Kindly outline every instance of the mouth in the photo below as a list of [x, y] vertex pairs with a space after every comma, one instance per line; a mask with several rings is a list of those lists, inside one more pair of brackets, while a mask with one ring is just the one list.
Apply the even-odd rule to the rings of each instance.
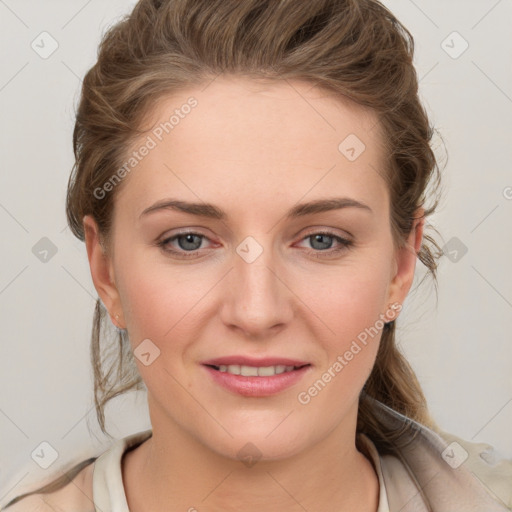
[[227, 373], [233, 375], [245, 377], [270, 377], [299, 370], [305, 367], [312, 366], [309, 364], [301, 364], [296, 366], [292, 365], [282, 365], [260, 366], [253, 366], [233, 364], [227, 365], [219, 365], [208, 364], [204, 365], [222, 373]]
[[[225, 390], [239, 396], [258, 398], [267, 397], [278, 394], [290, 388], [299, 384], [312, 369], [312, 365], [308, 363], [288, 364], [270, 364], [275, 361], [261, 361], [259, 365], [251, 364], [235, 364], [233, 360], [229, 361], [222, 361], [209, 362], [201, 364], [211, 380]], [[291, 360], [285, 361], [280, 359], [280, 363], [287, 362], [291, 363]], [[221, 364], [227, 362], [231, 364]]]

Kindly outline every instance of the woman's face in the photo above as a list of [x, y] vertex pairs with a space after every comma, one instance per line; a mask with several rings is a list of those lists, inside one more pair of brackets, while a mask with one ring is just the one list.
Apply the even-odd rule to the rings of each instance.
[[[135, 147], [137, 162], [125, 177], [116, 197], [110, 254], [103, 258], [93, 220], [86, 216], [87, 244], [94, 282], [102, 299], [117, 324], [127, 329], [139, 370], [147, 388], [154, 435], [179, 431], [219, 454], [239, 459], [250, 442], [262, 457], [270, 459], [294, 455], [340, 431], [353, 440], [359, 394], [374, 364], [384, 321], [396, 318], [412, 281], [416, 256], [413, 247], [395, 251], [391, 237], [389, 194], [383, 176], [384, 158], [376, 116], [362, 107], [336, 99], [305, 82], [285, 81], [266, 84], [245, 78], [219, 77], [207, 86], [192, 88], [159, 102], [149, 131]], [[421, 224], [408, 240], [419, 248]], [[304, 365], [302, 369], [271, 375], [284, 367]], [[270, 376], [232, 375], [238, 371]]]

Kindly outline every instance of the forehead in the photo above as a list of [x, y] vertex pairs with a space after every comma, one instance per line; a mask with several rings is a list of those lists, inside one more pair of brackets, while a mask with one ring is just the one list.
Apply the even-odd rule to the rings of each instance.
[[354, 196], [379, 208], [385, 208], [387, 193], [382, 177], [384, 161], [380, 126], [373, 111], [334, 95], [307, 82], [294, 80], [266, 81], [242, 77], [219, 76], [207, 85], [195, 86], [159, 100], [146, 120], [148, 131], [133, 147], [134, 151], [144, 143], [151, 148], [131, 172], [119, 196], [130, 197], [130, 203], [141, 210], [148, 206], [148, 201], [164, 198], [166, 194], [196, 201], [201, 200], [218, 204], [225, 200], [233, 203], [234, 193], [247, 204], [271, 197], [291, 204], [300, 200], [341, 194]]

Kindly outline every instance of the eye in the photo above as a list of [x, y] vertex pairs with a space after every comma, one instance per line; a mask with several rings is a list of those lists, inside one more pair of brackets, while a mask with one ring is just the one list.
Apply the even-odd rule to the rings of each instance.
[[[309, 252], [316, 257], [328, 257], [339, 253], [346, 250], [353, 245], [352, 241], [342, 237], [332, 232], [326, 231], [317, 232], [311, 233], [302, 239], [302, 241], [309, 240], [314, 250]], [[331, 248], [334, 242], [338, 243], [338, 247]], [[318, 254], [320, 253], [326, 253], [324, 254]]]
[[[161, 240], [158, 244], [164, 251], [183, 258], [194, 257], [198, 257], [197, 252], [201, 247], [203, 239], [209, 240], [206, 236], [195, 232], [190, 231], [188, 232], [183, 232]], [[178, 249], [176, 245], [172, 245], [173, 241], [177, 243]]]

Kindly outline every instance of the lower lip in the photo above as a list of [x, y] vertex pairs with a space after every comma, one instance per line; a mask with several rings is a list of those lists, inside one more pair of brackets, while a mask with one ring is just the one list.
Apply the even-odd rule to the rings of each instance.
[[238, 375], [234, 375], [227, 372], [221, 372], [209, 366], [203, 365], [203, 366], [217, 383], [229, 390], [240, 395], [251, 397], [262, 397], [274, 395], [296, 384], [311, 368], [311, 366], [307, 366], [288, 372], [266, 377], [246, 377]]

